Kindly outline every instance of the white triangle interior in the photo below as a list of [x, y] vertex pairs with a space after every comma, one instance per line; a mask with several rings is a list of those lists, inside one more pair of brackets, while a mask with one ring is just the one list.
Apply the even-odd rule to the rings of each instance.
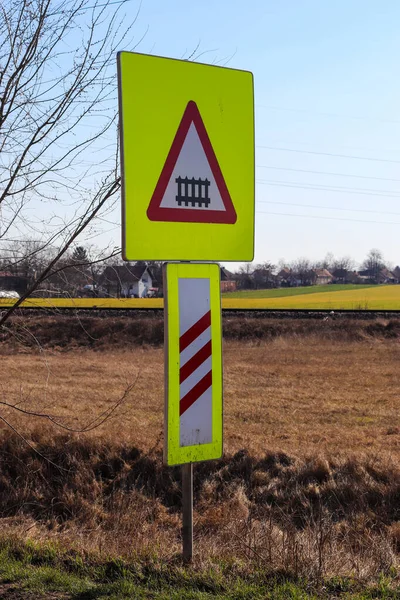
[[[186, 210], [212, 211], [226, 211], [225, 207], [223, 202], [205, 152], [193, 121], [190, 126], [160, 205], [161, 208], [170, 208]], [[191, 181], [193, 177], [197, 182], [190, 181], [179, 184], [176, 180], [187, 178]], [[180, 188], [182, 200], [178, 203], [177, 196], [179, 197], [179, 188]], [[209, 202], [203, 202], [207, 194]]]

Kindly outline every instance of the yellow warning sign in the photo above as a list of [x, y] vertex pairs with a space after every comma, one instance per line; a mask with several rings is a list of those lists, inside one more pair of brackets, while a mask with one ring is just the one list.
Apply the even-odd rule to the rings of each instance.
[[126, 260], [181, 260], [248, 261], [253, 259], [254, 251], [254, 115], [253, 78], [250, 72], [134, 53], [120, 52], [118, 56], [123, 208], [123, 255]]

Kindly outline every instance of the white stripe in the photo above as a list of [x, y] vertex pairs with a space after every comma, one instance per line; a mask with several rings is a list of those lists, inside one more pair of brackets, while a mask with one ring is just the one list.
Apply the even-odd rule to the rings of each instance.
[[211, 340], [211, 328], [209, 327], [188, 346], [181, 352], [180, 357], [180, 366], [182, 366], [200, 350], [205, 344]]
[[210, 278], [179, 278], [178, 282], [179, 288], [179, 317], [180, 325], [179, 330], [181, 336], [203, 317], [210, 309]]
[[212, 388], [210, 387], [203, 395], [186, 410], [180, 418], [180, 446], [187, 446], [210, 443], [212, 442]]
[[211, 356], [203, 362], [187, 379], [180, 384], [180, 400], [211, 370], [212, 366], [212, 358]]

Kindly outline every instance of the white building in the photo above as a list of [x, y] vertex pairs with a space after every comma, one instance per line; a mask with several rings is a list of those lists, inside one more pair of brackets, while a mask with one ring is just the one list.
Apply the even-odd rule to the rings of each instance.
[[153, 277], [150, 269], [145, 265], [140, 264], [130, 265], [107, 266], [100, 277], [99, 283], [99, 287], [107, 296], [116, 297], [134, 297], [141, 298], [146, 297], [153, 286]]

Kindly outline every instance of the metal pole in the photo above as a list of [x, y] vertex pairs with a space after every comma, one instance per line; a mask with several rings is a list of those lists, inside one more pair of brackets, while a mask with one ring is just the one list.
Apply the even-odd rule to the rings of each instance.
[[183, 558], [186, 563], [190, 563], [193, 555], [193, 467], [191, 462], [186, 464], [182, 465], [182, 489], [183, 525], [182, 529], [183, 549]]

